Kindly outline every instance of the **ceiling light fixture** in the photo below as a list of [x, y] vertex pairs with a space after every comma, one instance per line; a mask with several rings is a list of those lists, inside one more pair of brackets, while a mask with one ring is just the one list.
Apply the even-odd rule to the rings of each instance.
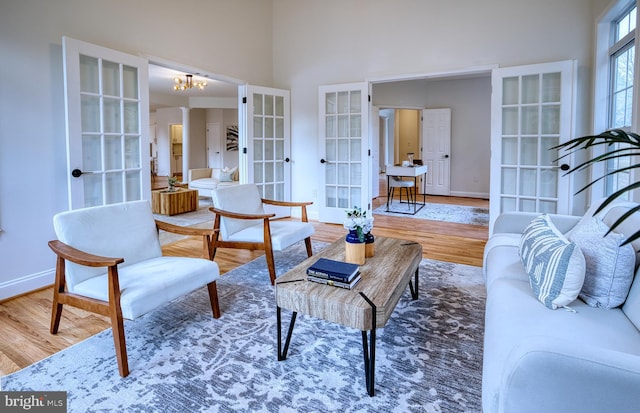
[[208, 85], [206, 81], [193, 81], [193, 75], [187, 73], [184, 80], [178, 77], [174, 77], [174, 90], [179, 91], [184, 91], [188, 89], [196, 88], [202, 90]]

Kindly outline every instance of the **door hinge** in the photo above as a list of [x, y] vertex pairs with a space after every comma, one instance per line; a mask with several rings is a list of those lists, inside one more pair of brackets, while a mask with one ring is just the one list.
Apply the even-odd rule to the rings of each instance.
[[371, 96], [369, 93], [368, 98], [368, 102], [371, 102]]
[[242, 103], [245, 104], [247, 103], [247, 98], [245, 97], [242, 98]]
[[371, 151], [372, 150], [368, 149], [368, 156], [371, 156]]
[[367, 210], [371, 210], [371, 203], [368, 203], [367, 208]]
[[247, 148], [245, 147], [243, 147], [243, 151], [242, 149], [243, 154], [247, 154]]

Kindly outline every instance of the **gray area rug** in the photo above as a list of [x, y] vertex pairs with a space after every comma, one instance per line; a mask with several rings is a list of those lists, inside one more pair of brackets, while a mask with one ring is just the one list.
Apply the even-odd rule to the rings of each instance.
[[[154, 219], [176, 225], [185, 226], [193, 226], [199, 228], [213, 228], [213, 222], [215, 214], [209, 211], [209, 207], [213, 206], [211, 198], [200, 197], [199, 200], [199, 208], [195, 211], [171, 216], [159, 214], [154, 214]], [[164, 232], [166, 231], [161, 231], [159, 237], [161, 245], [187, 238], [185, 236]]]
[[[361, 332], [304, 316], [298, 316], [287, 360], [277, 362], [275, 299], [263, 256], [224, 275], [218, 285], [222, 318], [212, 319], [207, 293], [204, 288], [125, 325], [131, 374], [123, 379], [118, 374], [111, 331], [107, 330], [16, 373], [1, 378], [1, 389], [6, 390], [68, 391], [69, 412], [440, 412], [481, 412], [481, 377], [485, 292], [480, 268], [424, 259], [420, 267], [420, 298], [414, 302], [406, 291], [386, 326], [377, 330], [375, 397], [369, 397], [365, 391]], [[279, 275], [306, 257], [302, 243], [276, 255], [277, 270]], [[284, 325], [288, 325], [290, 313], [283, 310]], [[61, 330], [69, 328], [62, 319]]]
[[[430, 220], [466, 224], [488, 226], [489, 220], [489, 210], [486, 208], [482, 208], [466, 206], [431, 203], [427, 202], [425, 206], [414, 215], [409, 215], [405, 213], [413, 211], [413, 206], [410, 206], [406, 203], [401, 203], [396, 199], [389, 206], [389, 211], [386, 211], [386, 204], [374, 209], [373, 214]], [[421, 196], [418, 201], [421, 202]]]

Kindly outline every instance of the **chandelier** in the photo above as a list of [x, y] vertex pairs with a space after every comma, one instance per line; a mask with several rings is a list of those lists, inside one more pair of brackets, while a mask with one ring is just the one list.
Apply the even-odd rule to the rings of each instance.
[[206, 81], [193, 81], [193, 75], [187, 73], [184, 80], [179, 77], [174, 77], [174, 90], [179, 91], [184, 91], [188, 89], [196, 88], [202, 90], [208, 85]]

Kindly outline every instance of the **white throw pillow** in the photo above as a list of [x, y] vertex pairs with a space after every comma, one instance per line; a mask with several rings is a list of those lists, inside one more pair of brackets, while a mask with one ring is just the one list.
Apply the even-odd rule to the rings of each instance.
[[604, 237], [609, 228], [600, 218], [593, 218], [589, 220], [582, 221], [570, 232], [570, 239], [579, 246], [585, 257], [586, 267], [585, 280], [579, 297], [590, 306], [609, 309], [623, 304], [629, 292], [634, 275], [635, 263], [635, 252], [631, 244], [619, 246], [625, 239], [624, 235], [613, 232]]
[[585, 257], [575, 243], [569, 242], [551, 221], [546, 213], [531, 221], [522, 234], [519, 249], [521, 261], [529, 277], [531, 286], [536, 297], [548, 308], [553, 309], [566, 306], [577, 298], [581, 290], [585, 275]]

